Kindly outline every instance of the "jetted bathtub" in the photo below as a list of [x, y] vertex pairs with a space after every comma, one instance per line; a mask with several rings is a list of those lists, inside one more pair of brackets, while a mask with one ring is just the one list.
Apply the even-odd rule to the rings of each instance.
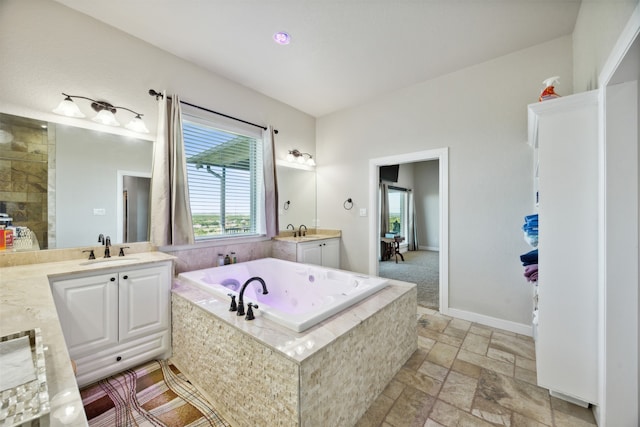
[[301, 332], [355, 304], [387, 286], [386, 279], [271, 258], [266, 258], [247, 262], [181, 273], [177, 278], [230, 301], [228, 294], [238, 295], [243, 284], [252, 277], [261, 277], [266, 283], [268, 294], [262, 295], [262, 287], [259, 281], [252, 281], [246, 288], [243, 298], [246, 310], [248, 302], [258, 303], [261, 316], [297, 332]]

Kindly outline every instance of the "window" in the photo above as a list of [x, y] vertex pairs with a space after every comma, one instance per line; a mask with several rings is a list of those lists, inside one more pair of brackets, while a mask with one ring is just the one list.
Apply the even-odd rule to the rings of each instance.
[[262, 141], [259, 135], [250, 131], [241, 133], [222, 127], [211, 121], [183, 113], [183, 130], [190, 201], [195, 241], [221, 237], [256, 235], [263, 232], [264, 205], [262, 193], [263, 183]]
[[388, 198], [389, 216], [388, 220], [389, 228], [388, 232], [397, 234], [403, 236], [407, 236], [407, 218], [406, 214], [407, 210], [407, 194], [406, 190], [392, 187], [388, 187]]

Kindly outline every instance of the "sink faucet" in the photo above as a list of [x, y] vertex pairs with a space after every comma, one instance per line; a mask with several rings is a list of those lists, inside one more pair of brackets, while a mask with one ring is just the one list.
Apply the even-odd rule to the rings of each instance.
[[[248, 284], [254, 281], [259, 281], [262, 286], [262, 294], [269, 294], [265, 283], [263, 279], [259, 277], [252, 277], [245, 282], [242, 287], [239, 296], [237, 306], [237, 315], [240, 316], [245, 315], [244, 305], [243, 298], [245, 290]], [[253, 305], [254, 308], [258, 306]]]
[[109, 258], [111, 257], [110, 252], [110, 248], [109, 248], [111, 244], [110, 237], [108, 236], [105, 238], [104, 239], [105, 249], [104, 258]]
[[[306, 236], [306, 233], [307, 229], [306, 225], [302, 224], [299, 228], [299, 233], [298, 233], [300, 237], [305, 236]], [[302, 227], [304, 227], [304, 232], [302, 231]]]
[[100, 243], [104, 245], [105, 241], [104, 236], [101, 232], [98, 237], [98, 243]]
[[293, 232], [293, 237], [296, 237], [297, 236], [294, 225], [292, 224], [288, 224], [287, 227], [287, 231], [290, 227], [292, 229], [294, 233]]

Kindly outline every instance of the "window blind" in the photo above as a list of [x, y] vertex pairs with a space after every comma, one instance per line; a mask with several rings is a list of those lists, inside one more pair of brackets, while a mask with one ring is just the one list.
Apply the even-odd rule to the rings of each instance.
[[191, 209], [195, 236], [196, 240], [226, 236], [256, 234], [260, 223], [258, 202], [262, 179], [262, 148], [260, 139], [223, 129], [204, 123], [201, 119], [191, 120], [189, 116], [183, 115], [183, 132]]

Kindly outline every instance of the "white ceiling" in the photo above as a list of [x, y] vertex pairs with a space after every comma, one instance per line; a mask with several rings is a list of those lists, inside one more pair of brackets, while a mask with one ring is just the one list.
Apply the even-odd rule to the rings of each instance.
[[[55, 0], [69, 7], [82, 12], [184, 59], [316, 117], [365, 102], [374, 97], [572, 33], [581, 0], [113, 0], [105, 1]], [[271, 36], [278, 31], [288, 31], [293, 41], [287, 46], [275, 45]]]

